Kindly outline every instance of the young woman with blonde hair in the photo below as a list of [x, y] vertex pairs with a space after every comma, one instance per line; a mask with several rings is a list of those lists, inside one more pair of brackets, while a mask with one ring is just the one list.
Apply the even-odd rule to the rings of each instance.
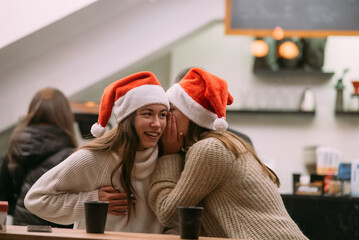
[[[91, 130], [92, 134], [98, 138], [80, 148], [63, 162], [40, 178], [30, 190], [25, 199], [25, 205], [30, 211], [45, 219], [63, 224], [75, 223], [75, 228], [85, 228], [84, 211], [84, 201], [109, 201], [109, 207], [105, 230], [110, 231], [161, 233], [163, 229], [148, 203], [148, 195], [151, 177], [157, 162], [159, 149], [157, 144], [166, 126], [166, 119], [169, 108], [168, 100], [163, 89], [155, 76], [150, 72], [139, 72], [119, 80], [109, 85], [104, 91], [101, 101], [98, 123], [94, 124]], [[105, 128], [110, 118], [112, 110], [118, 126], [104, 135]]]
[[166, 93], [169, 98], [171, 106], [166, 129], [162, 139], [163, 154], [159, 160], [152, 181], [150, 195], [150, 205], [163, 225], [167, 227], [174, 227], [178, 218], [176, 209], [180, 206], [204, 206], [201, 231], [201, 236], [247, 239], [307, 239], [290, 217], [286, 210], [278, 190], [280, 182], [275, 173], [260, 161], [250, 144], [226, 130], [228, 126], [225, 118], [226, 106], [233, 102], [233, 97], [229, 94], [227, 83], [222, 79], [200, 68], [192, 68], [179, 83], [172, 86]]

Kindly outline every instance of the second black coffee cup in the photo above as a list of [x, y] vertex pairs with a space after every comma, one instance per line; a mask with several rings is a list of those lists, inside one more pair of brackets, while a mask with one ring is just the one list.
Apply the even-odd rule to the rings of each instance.
[[200, 231], [202, 220], [203, 207], [187, 206], [181, 206], [177, 208], [179, 212], [180, 234], [180, 238], [183, 239], [198, 239]]

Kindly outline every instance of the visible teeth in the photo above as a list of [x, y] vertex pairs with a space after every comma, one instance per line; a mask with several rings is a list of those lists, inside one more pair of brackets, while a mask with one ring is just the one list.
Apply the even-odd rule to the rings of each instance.
[[146, 133], [149, 135], [155, 137], [159, 136], [158, 135], [157, 133]]

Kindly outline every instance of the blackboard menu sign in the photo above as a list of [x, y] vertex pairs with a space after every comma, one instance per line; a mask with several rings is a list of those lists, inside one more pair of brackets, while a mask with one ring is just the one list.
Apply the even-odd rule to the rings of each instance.
[[226, 0], [226, 17], [225, 22], [227, 34], [235, 34], [250, 35], [260, 37], [268, 36], [272, 35], [273, 29], [278, 26], [284, 30], [285, 37], [326, 37], [330, 35], [359, 35], [359, 0]]

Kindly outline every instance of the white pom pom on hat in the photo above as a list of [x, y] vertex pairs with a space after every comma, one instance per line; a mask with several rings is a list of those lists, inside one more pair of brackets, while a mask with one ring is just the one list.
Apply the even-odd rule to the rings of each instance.
[[106, 127], [113, 111], [117, 123], [121, 122], [125, 118], [138, 109], [144, 106], [152, 104], [164, 104], [169, 110], [169, 102], [164, 90], [153, 73], [146, 71], [142, 72], [139, 72], [118, 80], [112, 83], [106, 87], [102, 96], [101, 101], [98, 122], [91, 127], [91, 133], [96, 137], [100, 137], [105, 133]]
[[226, 106], [233, 103], [233, 98], [228, 91], [228, 86], [226, 81], [200, 68], [192, 68], [178, 83], [173, 85], [166, 93], [170, 102], [174, 105], [193, 122], [202, 127], [213, 130], [224, 131], [228, 128], [228, 124], [226, 121]]
[[224, 117], [220, 118], [217, 118], [214, 122], [214, 128], [219, 131], [223, 131], [222, 132], [226, 130], [228, 128], [228, 124], [225, 119]]
[[91, 132], [94, 137], [99, 137], [103, 135], [105, 133], [106, 129], [106, 128], [101, 126], [100, 124], [96, 123], [94, 124], [93, 124], [91, 128]]

